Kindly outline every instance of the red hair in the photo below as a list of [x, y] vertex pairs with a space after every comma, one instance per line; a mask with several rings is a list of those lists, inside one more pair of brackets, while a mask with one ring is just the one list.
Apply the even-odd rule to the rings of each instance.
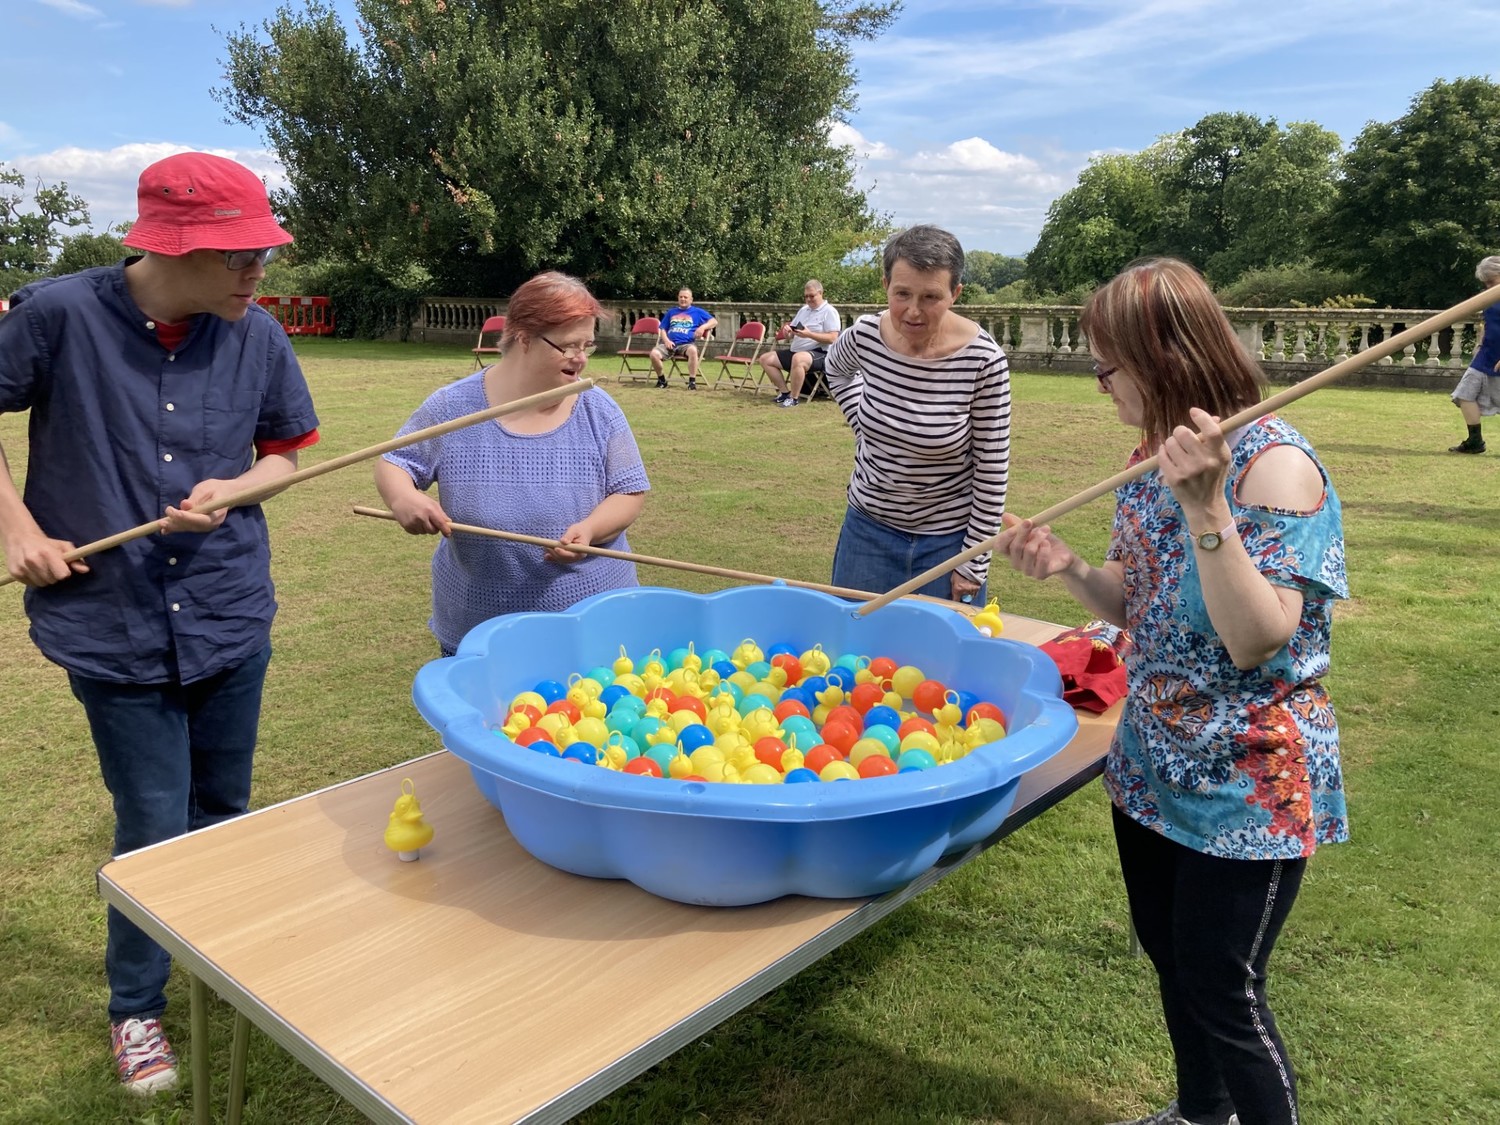
[[510, 297], [506, 311], [507, 323], [502, 339], [502, 348], [508, 350], [519, 340], [529, 340], [561, 325], [584, 318], [598, 318], [602, 312], [600, 304], [580, 279], [555, 271], [548, 271], [534, 277], [520, 286]]

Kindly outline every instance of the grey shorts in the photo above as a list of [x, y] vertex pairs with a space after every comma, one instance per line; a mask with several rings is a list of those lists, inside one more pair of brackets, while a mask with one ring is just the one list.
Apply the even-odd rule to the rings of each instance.
[[1500, 375], [1471, 367], [1465, 371], [1451, 397], [1454, 402], [1474, 402], [1479, 408], [1481, 416], [1500, 414]]

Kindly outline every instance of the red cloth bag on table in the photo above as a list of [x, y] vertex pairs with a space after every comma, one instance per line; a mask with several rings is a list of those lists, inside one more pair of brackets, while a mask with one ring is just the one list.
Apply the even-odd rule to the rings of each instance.
[[1038, 646], [1056, 663], [1062, 678], [1063, 688], [1062, 698], [1072, 706], [1096, 713], [1102, 713], [1126, 694], [1127, 686], [1124, 659], [1133, 646], [1129, 633], [1106, 622], [1095, 620], [1082, 627], [1069, 630]]

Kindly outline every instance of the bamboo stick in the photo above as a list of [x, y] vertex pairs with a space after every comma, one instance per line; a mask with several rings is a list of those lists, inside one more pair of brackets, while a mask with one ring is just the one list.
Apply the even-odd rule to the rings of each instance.
[[[582, 380], [431, 426], [294, 472], [271, 482], [245, 489], [221, 498], [199, 510], [202, 514], [257, 502], [293, 485], [416, 443], [511, 413], [562, 399], [596, 385], [593, 379]], [[73, 549], [63, 555], [64, 562], [81, 559], [160, 531], [160, 520], [157, 519]], [[11, 575], [0, 576], [0, 587], [16, 581]]]
[[[1500, 286], [1489, 288], [1364, 351], [1352, 355], [1328, 368], [1221, 421], [1221, 430], [1228, 432], [1276, 410], [1382, 358], [1429, 337], [1456, 322], [1470, 317], [1500, 300]], [[1031, 516], [1033, 525], [1047, 524], [1107, 493], [1156, 469], [1159, 457], [1153, 456]], [[995, 549], [1004, 531], [956, 555], [859, 607], [855, 615], [866, 615], [948, 573], [981, 554]]]

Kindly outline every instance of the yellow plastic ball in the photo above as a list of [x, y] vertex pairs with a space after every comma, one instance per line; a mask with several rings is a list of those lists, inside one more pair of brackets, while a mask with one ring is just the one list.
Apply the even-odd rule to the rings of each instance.
[[708, 765], [716, 763], [721, 764], [728, 759], [725, 751], [714, 744], [707, 744], [697, 748], [688, 756], [693, 766], [692, 772], [706, 776], [705, 769]]
[[755, 784], [779, 784], [784, 780], [781, 772], [774, 767], [758, 761], [740, 771], [744, 782]]
[[936, 759], [941, 748], [941, 743], [936, 735], [925, 730], [914, 730], [901, 739], [900, 746], [901, 751], [916, 749], [927, 751]]
[[693, 711], [686, 709], [670, 712], [666, 718], [667, 725], [680, 734], [682, 730], [689, 726], [699, 722], [698, 716]]
[[839, 780], [856, 780], [860, 777], [857, 768], [847, 760], [837, 759], [828, 763], [819, 774], [821, 780], [827, 782]]
[[891, 677], [892, 690], [901, 696], [905, 701], [911, 699], [914, 691], [918, 685], [928, 678], [920, 668], [909, 665], [904, 665], [897, 668]]
[[608, 739], [610, 733], [602, 719], [593, 717], [582, 717], [573, 726], [573, 730], [579, 739], [597, 747], [602, 747]]
[[614, 685], [623, 687], [633, 695], [643, 698], [646, 692], [644, 682], [641, 676], [632, 673], [618, 674], [613, 681]]
[[540, 712], [545, 712], [548, 705], [546, 700], [538, 693], [531, 691], [523, 691], [513, 698], [510, 705], [511, 712], [523, 705], [530, 705]]
[[856, 741], [851, 748], [848, 760], [849, 764], [856, 767], [866, 758], [874, 754], [890, 757], [889, 747], [875, 738], [863, 738]]
[[557, 744], [554, 737], [561, 731], [570, 728], [572, 724], [565, 714], [557, 712], [542, 714], [536, 725], [546, 731], [553, 736], [554, 744]]

